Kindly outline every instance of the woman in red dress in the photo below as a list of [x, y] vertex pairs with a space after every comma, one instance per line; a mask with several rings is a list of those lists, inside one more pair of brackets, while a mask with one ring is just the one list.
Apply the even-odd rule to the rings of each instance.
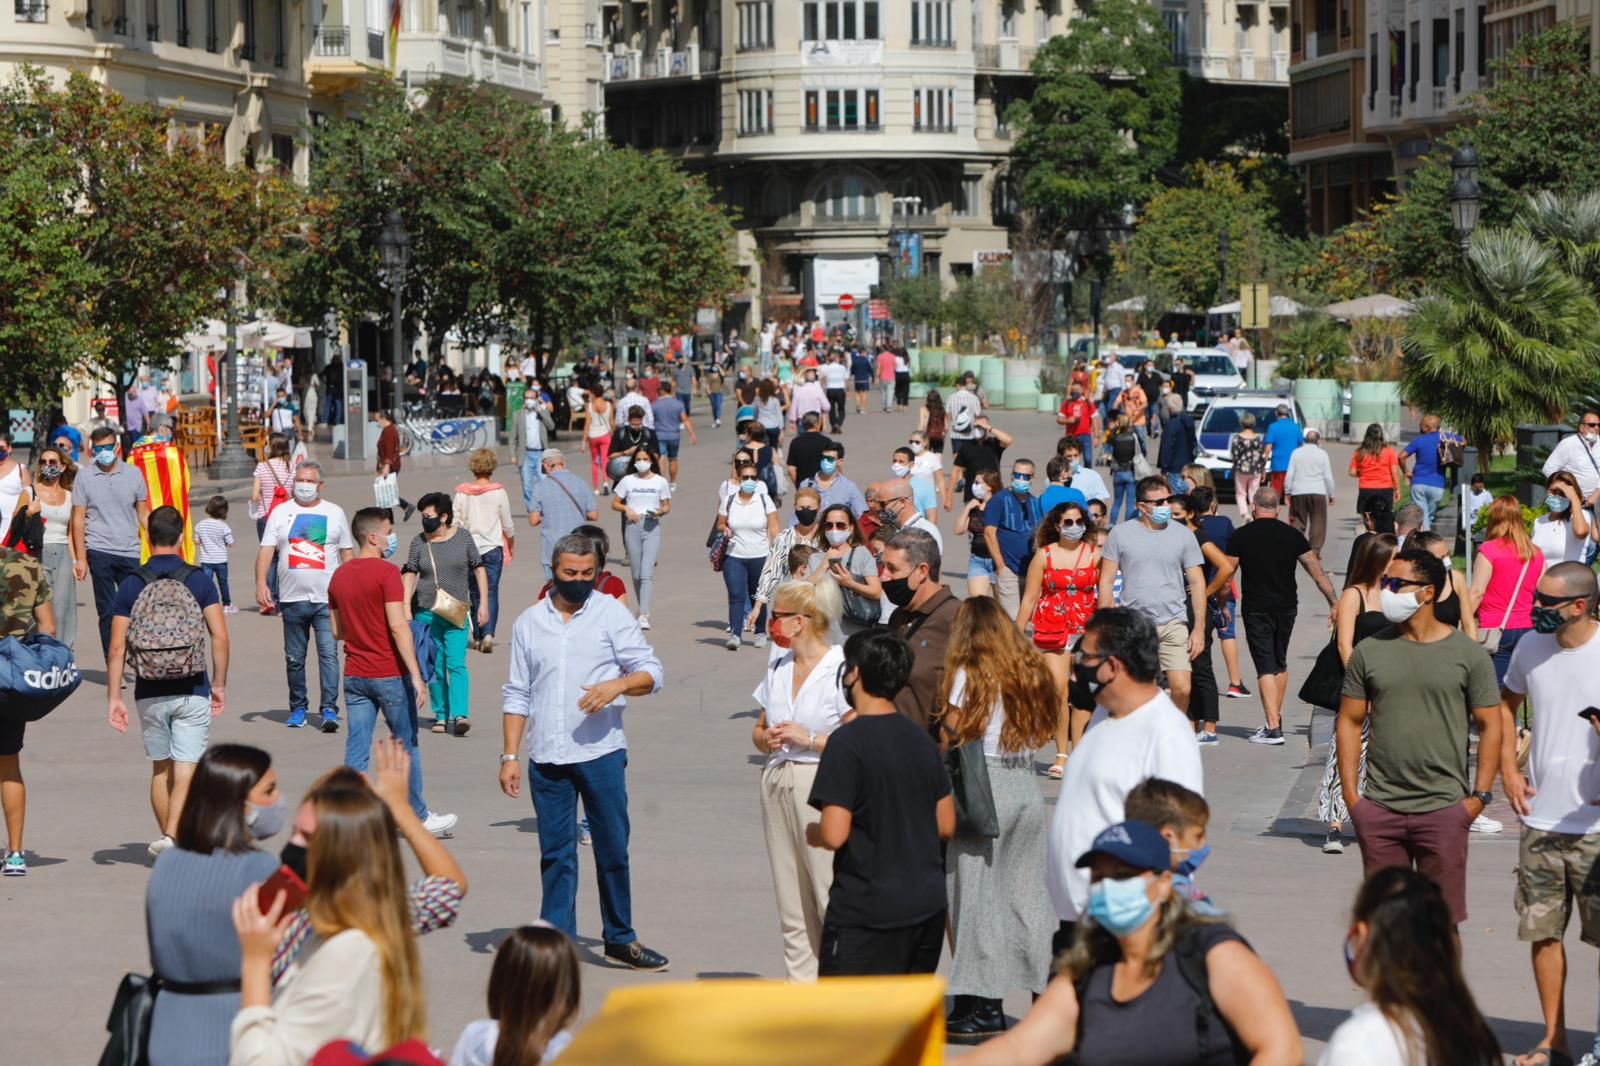
[[1016, 622], [1025, 633], [1031, 624], [1033, 641], [1051, 671], [1061, 702], [1054, 764], [1045, 772], [1052, 778], [1062, 778], [1070, 746], [1081, 734], [1091, 712], [1087, 709], [1071, 710], [1069, 703], [1070, 664], [1069, 646], [1083, 630], [1096, 607], [1099, 550], [1088, 537], [1090, 519], [1085, 508], [1072, 501], [1055, 506], [1039, 525], [1035, 535], [1035, 552], [1030, 564]]

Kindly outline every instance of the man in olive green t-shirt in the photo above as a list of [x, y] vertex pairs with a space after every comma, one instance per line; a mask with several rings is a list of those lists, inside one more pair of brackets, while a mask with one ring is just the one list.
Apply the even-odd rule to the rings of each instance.
[[[1394, 625], [1357, 644], [1348, 661], [1335, 737], [1341, 786], [1361, 850], [1364, 876], [1389, 866], [1412, 866], [1439, 885], [1457, 923], [1466, 920], [1465, 874], [1469, 826], [1489, 802], [1496, 769], [1494, 757], [1479, 759], [1473, 784], [1468, 781], [1469, 712], [1478, 722], [1481, 751], [1498, 752], [1500, 740], [1499, 694], [1491, 660], [1481, 646], [1434, 616], [1434, 604], [1448, 577], [1444, 564], [1425, 549], [1397, 553], [1382, 578], [1381, 597], [1384, 614]], [[1369, 726], [1365, 791], [1359, 798], [1356, 789], [1363, 722]]]

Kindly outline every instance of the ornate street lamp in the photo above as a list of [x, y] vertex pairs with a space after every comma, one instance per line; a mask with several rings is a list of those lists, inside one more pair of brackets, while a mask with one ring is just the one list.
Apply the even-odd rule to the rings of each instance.
[[1470, 238], [1478, 223], [1481, 208], [1482, 194], [1477, 178], [1479, 166], [1477, 154], [1470, 144], [1463, 144], [1454, 151], [1451, 161], [1453, 180], [1449, 195], [1451, 213], [1463, 254], [1470, 249]]
[[411, 240], [398, 210], [390, 210], [386, 215], [383, 227], [378, 239], [386, 285], [390, 289], [392, 302], [392, 416], [397, 416], [404, 410], [405, 382], [402, 297], [411, 249]]

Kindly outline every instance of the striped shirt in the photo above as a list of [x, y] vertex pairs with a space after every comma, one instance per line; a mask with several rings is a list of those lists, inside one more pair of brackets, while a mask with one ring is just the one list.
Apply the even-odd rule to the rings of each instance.
[[195, 526], [194, 535], [198, 550], [198, 560], [202, 563], [228, 563], [228, 547], [234, 544], [234, 538], [227, 524], [215, 518], [206, 518]]
[[260, 488], [261, 503], [250, 503], [250, 517], [258, 519], [265, 518], [272, 503], [276, 487], [281, 486], [292, 496], [293, 471], [286, 459], [268, 459], [257, 464], [253, 474]]

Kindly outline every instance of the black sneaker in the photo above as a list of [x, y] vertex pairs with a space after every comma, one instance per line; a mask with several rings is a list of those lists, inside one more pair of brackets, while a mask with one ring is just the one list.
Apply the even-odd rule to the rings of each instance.
[[1281, 728], [1269, 729], [1264, 726], [1259, 728], [1257, 732], [1248, 738], [1250, 743], [1256, 744], [1281, 746], [1285, 743]]
[[651, 972], [662, 972], [668, 968], [669, 960], [664, 956], [644, 946], [638, 940], [626, 945], [606, 945], [604, 949], [605, 956], [633, 969]]
[[1327, 833], [1326, 840], [1321, 849], [1324, 854], [1342, 854], [1344, 850], [1341, 832], [1339, 829], [1330, 828]]
[[948, 1043], [967, 1045], [977, 1044], [1006, 1031], [1006, 1020], [1000, 1000], [971, 997], [969, 1013], [947, 1020], [946, 1037]]

